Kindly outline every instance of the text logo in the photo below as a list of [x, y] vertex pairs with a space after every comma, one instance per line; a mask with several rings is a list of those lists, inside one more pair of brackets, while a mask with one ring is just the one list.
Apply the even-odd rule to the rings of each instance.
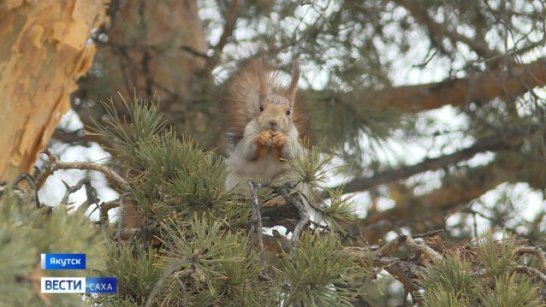
[[86, 258], [85, 254], [41, 254], [41, 268], [44, 270], [84, 270], [86, 267]]
[[85, 293], [86, 289], [86, 279], [78, 277], [41, 277], [41, 293]]
[[117, 277], [86, 277], [86, 293], [91, 294], [113, 294], [117, 293]]
[[85, 278], [81, 277], [41, 277], [41, 293], [75, 293], [98, 294], [117, 294], [117, 277], [89, 277]]

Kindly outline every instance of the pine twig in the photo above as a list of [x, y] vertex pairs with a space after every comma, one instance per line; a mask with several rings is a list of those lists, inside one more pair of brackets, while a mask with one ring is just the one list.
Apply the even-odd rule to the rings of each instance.
[[164, 270], [163, 274], [160, 278], [155, 284], [146, 301], [144, 305], [144, 307], [150, 307], [153, 305], [153, 301], [161, 288], [162, 285], [167, 277], [171, 275], [182, 263], [185, 259], [177, 259], [179, 260], [173, 262]]

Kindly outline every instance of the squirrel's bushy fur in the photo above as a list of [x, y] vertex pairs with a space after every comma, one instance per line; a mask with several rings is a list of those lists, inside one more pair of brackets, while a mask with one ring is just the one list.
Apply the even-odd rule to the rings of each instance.
[[267, 68], [262, 61], [254, 60], [242, 67], [236, 75], [229, 81], [228, 94], [224, 101], [225, 105], [224, 113], [226, 133], [226, 142], [228, 155], [227, 164], [229, 172], [225, 188], [230, 189], [251, 179], [268, 181], [288, 171], [289, 167], [286, 161], [303, 154], [302, 143], [308, 143], [309, 135], [309, 124], [305, 104], [296, 101], [296, 91], [299, 78], [299, 65], [295, 63], [289, 86], [282, 86], [283, 79], [280, 74]]

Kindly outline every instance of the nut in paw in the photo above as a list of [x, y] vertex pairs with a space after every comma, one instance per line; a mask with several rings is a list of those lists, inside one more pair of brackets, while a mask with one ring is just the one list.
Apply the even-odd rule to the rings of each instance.
[[257, 139], [257, 143], [261, 145], [268, 146], [268, 147], [272, 145], [273, 139], [271, 133], [268, 131], [262, 131], [259, 135]]
[[271, 135], [273, 135], [272, 140], [273, 147], [282, 147], [287, 143], [287, 139], [285, 134], [281, 132], [276, 132]]

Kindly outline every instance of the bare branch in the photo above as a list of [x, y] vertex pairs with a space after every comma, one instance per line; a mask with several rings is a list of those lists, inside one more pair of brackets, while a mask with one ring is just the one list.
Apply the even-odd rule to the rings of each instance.
[[65, 186], [66, 190], [65, 194], [62, 199], [60, 205], [68, 205], [69, 196], [79, 190], [83, 186], [85, 186], [86, 194], [86, 201], [82, 205], [87, 207], [92, 204], [96, 204], [99, 200], [97, 197], [97, 193], [95, 189], [91, 186], [91, 180], [87, 177], [85, 177], [80, 180], [73, 186], [68, 185], [66, 182], [62, 181]]
[[207, 63], [207, 67], [206, 67], [205, 71], [211, 71], [217, 64], [220, 59], [223, 49], [227, 43], [228, 39], [232, 34], [237, 17], [238, 0], [232, 0], [229, 7], [223, 32], [218, 42], [214, 47], [214, 53]]
[[259, 254], [263, 252], [264, 248], [262, 236], [262, 220], [260, 210], [260, 206], [258, 197], [257, 192], [261, 185], [252, 181], [248, 182], [251, 193], [251, 214], [249, 222], [249, 232], [250, 242], [255, 240], [258, 246]]
[[103, 202], [100, 206], [100, 216], [99, 220], [101, 224], [105, 225], [108, 221], [108, 211], [112, 209], [120, 206], [119, 200], [115, 200], [113, 201], [107, 202]]
[[516, 249], [515, 254], [519, 256], [526, 254], [530, 254], [534, 255], [539, 259], [540, 263], [540, 269], [542, 270], [546, 270], [546, 257], [543, 250], [541, 248], [537, 247], [525, 246], [523, 246]]
[[38, 191], [36, 187], [35, 181], [33, 177], [27, 173], [21, 173], [16, 177], [12, 183], [12, 187], [15, 189], [19, 189], [18, 187], [19, 183], [23, 181], [27, 182], [28, 186], [34, 191], [34, 198], [35, 204], [37, 208], [41, 208], [43, 206], [42, 205], [39, 200]]
[[228, 12], [228, 13], [224, 27], [224, 30], [216, 46], [215, 47], [216, 52], [221, 53], [223, 49], [226, 44], [228, 39], [231, 35], [232, 34], [235, 23], [237, 16], [237, 14], [238, 0], [232, 0], [229, 7]]
[[515, 272], [523, 273], [529, 276], [534, 278], [538, 278], [540, 280], [546, 285], [546, 274], [545, 274], [534, 268], [526, 266], [520, 265], [515, 267], [513, 270]]
[[295, 197], [291, 195], [288, 189], [288, 184], [278, 187], [273, 188], [277, 193], [281, 194], [286, 203], [291, 205], [297, 208], [300, 218], [299, 222], [296, 225], [292, 234], [291, 242], [293, 247], [297, 247], [299, 244], [299, 240], [302, 230], [308, 225], [310, 221], [310, 217], [308, 212], [305, 206], [299, 191], [294, 192], [297, 196]]
[[439, 229], [430, 231], [420, 234], [414, 235], [413, 237], [414, 239], [418, 238], [422, 238], [427, 237], [439, 235], [439, 234], [444, 232], [446, 230], [442, 229]]
[[424, 255], [433, 262], [437, 262], [442, 260], [443, 258], [438, 252], [428, 246], [420, 240], [418, 241], [414, 240], [411, 236], [407, 235], [399, 235], [398, 237], [390, 241], [379, 249], [376, 253], [380, 256], [387, 256], [391, 254], [395, 251], [401, 246], [405, 246], [411, 251], [415, 253], [419, 253]]
[[113, 187], [123, 191], [129, 190], [129, 184], [120, 176], [111, 169], [103, 165], [96, 164], [88, 162], [61, 162], [47, 150], [44, 150], [44, 154], [48, 155], [48, 163], [43, 172], [36, 180], [36, 186], [38, 190], [40, 189], [50, 175], [52, 175], [55, 171], [60, 170], [75, 169], [86, 170], [90, 170], [100, 172], [104, 174], [109, 182]]

